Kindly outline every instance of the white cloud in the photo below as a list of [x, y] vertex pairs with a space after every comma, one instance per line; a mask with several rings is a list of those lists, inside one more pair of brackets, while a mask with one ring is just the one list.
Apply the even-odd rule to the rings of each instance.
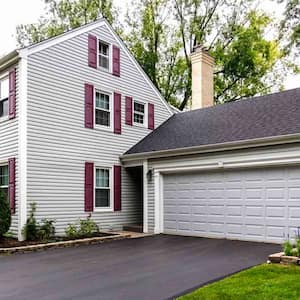
[[[15, 49], [16, 47], [16, 26], [20, 24], [24, 24], [36, 22], [40, 16], [44, 13], [44, 0], [0, 0], [1, 4], [0, 9], [0, 57], [4, 54]], [[260, 8], [265, 10], [272, 15], [277, 18], [282, 13], [283, 7], [276, 4], [272, 1], [268, 0], [260, 0], [258, 2]], [[300, 87], [300, 75], [298, 76], [289, 76], [285, 84], [286, 88], [291, 88]], [[118, 7], [126, 7], [130, 2], [130, 0], [115, 0]]]

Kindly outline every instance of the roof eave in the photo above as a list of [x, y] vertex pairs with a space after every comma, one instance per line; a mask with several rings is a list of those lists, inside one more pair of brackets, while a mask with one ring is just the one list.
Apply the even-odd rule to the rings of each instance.
[[287, 135], [275, 136], [263, 138], [246, 140], [214, 144], [174, 149], [148, 152], [128, 154], [123, 154], [120, 158], [122, 162], [128, 162], [136, 160], [152, 159], [169, 157], [195, 154], [233, 150], [248, 148], [252, 148], [259, 147], [292, 143], [300, 142], [300, 133]]
[[0, 72], [6, 69], [17, 62], [19, 59], [19, 52], [16, 50], [15, 50], [0, 58]]

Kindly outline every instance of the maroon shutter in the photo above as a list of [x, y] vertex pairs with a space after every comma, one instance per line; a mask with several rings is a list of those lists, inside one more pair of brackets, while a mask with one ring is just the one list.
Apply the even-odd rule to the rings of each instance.
[[97, 68], [97, 39], [96, 37], [92, 35], [88, 35], [88, 64], [90, 67]]
[[119, 134], [121, 134], [121, 94], [115, 92], [114, 95], [114, 133]]
[[155, 126], [154, 117], [154, 105], [150, 103], [148, 103], [148, 128], [152, 130], [153, 130]]
[[14, 69], [9, 72], [9, 119], [12, 119], [16, 117], [16, 70]]
[[115, 165], [114, 168], [114, 211], [121, 211], [121, 166], [119, 166]]
[[113, 45], [113, 75], [120, 77], [120, 48], [116, 47], [118, 46]]
[[94, 89], [93, 85], [87, 84], [85, 84], [85, 127], [88, 128], [93, 128], [94, 126]]
[[85, 201], [85, 212], [92, 212], [94, 207], [94, 164], [90, 162], [86, 162], [85, 165], [85, 193], [84, 197]]
[[16, 170], [15, 161], [16, 161], [15, 158], [10, 158], [8, 164], [9, 174], [9, 189], [8, 194], [10, 206], [11, 212], [13, 215], [15, 212], [15, 198], [16, 200], [15, 193], [16, 189], [15, 176], [15, 168]]
[[125, 104], [126, 108], [125, 123], [128, 125], [132, 125], [132, 120], [133, 122], [132, 117], [133, 113], [132, 112], [132, 106], [133, 102], [131, 97], [125, 97]]

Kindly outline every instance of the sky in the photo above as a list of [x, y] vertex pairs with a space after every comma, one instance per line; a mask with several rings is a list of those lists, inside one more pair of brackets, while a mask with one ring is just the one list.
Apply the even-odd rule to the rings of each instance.
[[[10, 52], [16, 48], [16, 26], [20, 24], [32, 23], [36, 22], [41, 15], [43, 15], [45, 6], [43, 0], [0, 0], [1, 5], [0, 14], [0, 57], [6, 53]], [[268, 0], [258, 0], [259, 6], [264, 9], [269, 13], [271, 13], [274, 17], [279, 16], [282, 12], [282, 7]], [[290, 75], [287, 79], [285, 83], [285, 88], [288, 89], [300, 87], [300, 76], [294, 76]], [[116, 0], [118, 6], [126, 5], [131, 0]]]

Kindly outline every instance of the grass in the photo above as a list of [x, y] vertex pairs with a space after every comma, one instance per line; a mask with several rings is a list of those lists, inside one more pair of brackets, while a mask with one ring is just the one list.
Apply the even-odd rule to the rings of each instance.
[[300, 267], [292, 265], [287, 266], [281, 265], [268, 265], [264, 264], [241, 272], [217, 282], [205, 286], [189, 294], [179, 298], [179, 300], [245, 300], [280, 300], [293, 300], [300, 299]]

